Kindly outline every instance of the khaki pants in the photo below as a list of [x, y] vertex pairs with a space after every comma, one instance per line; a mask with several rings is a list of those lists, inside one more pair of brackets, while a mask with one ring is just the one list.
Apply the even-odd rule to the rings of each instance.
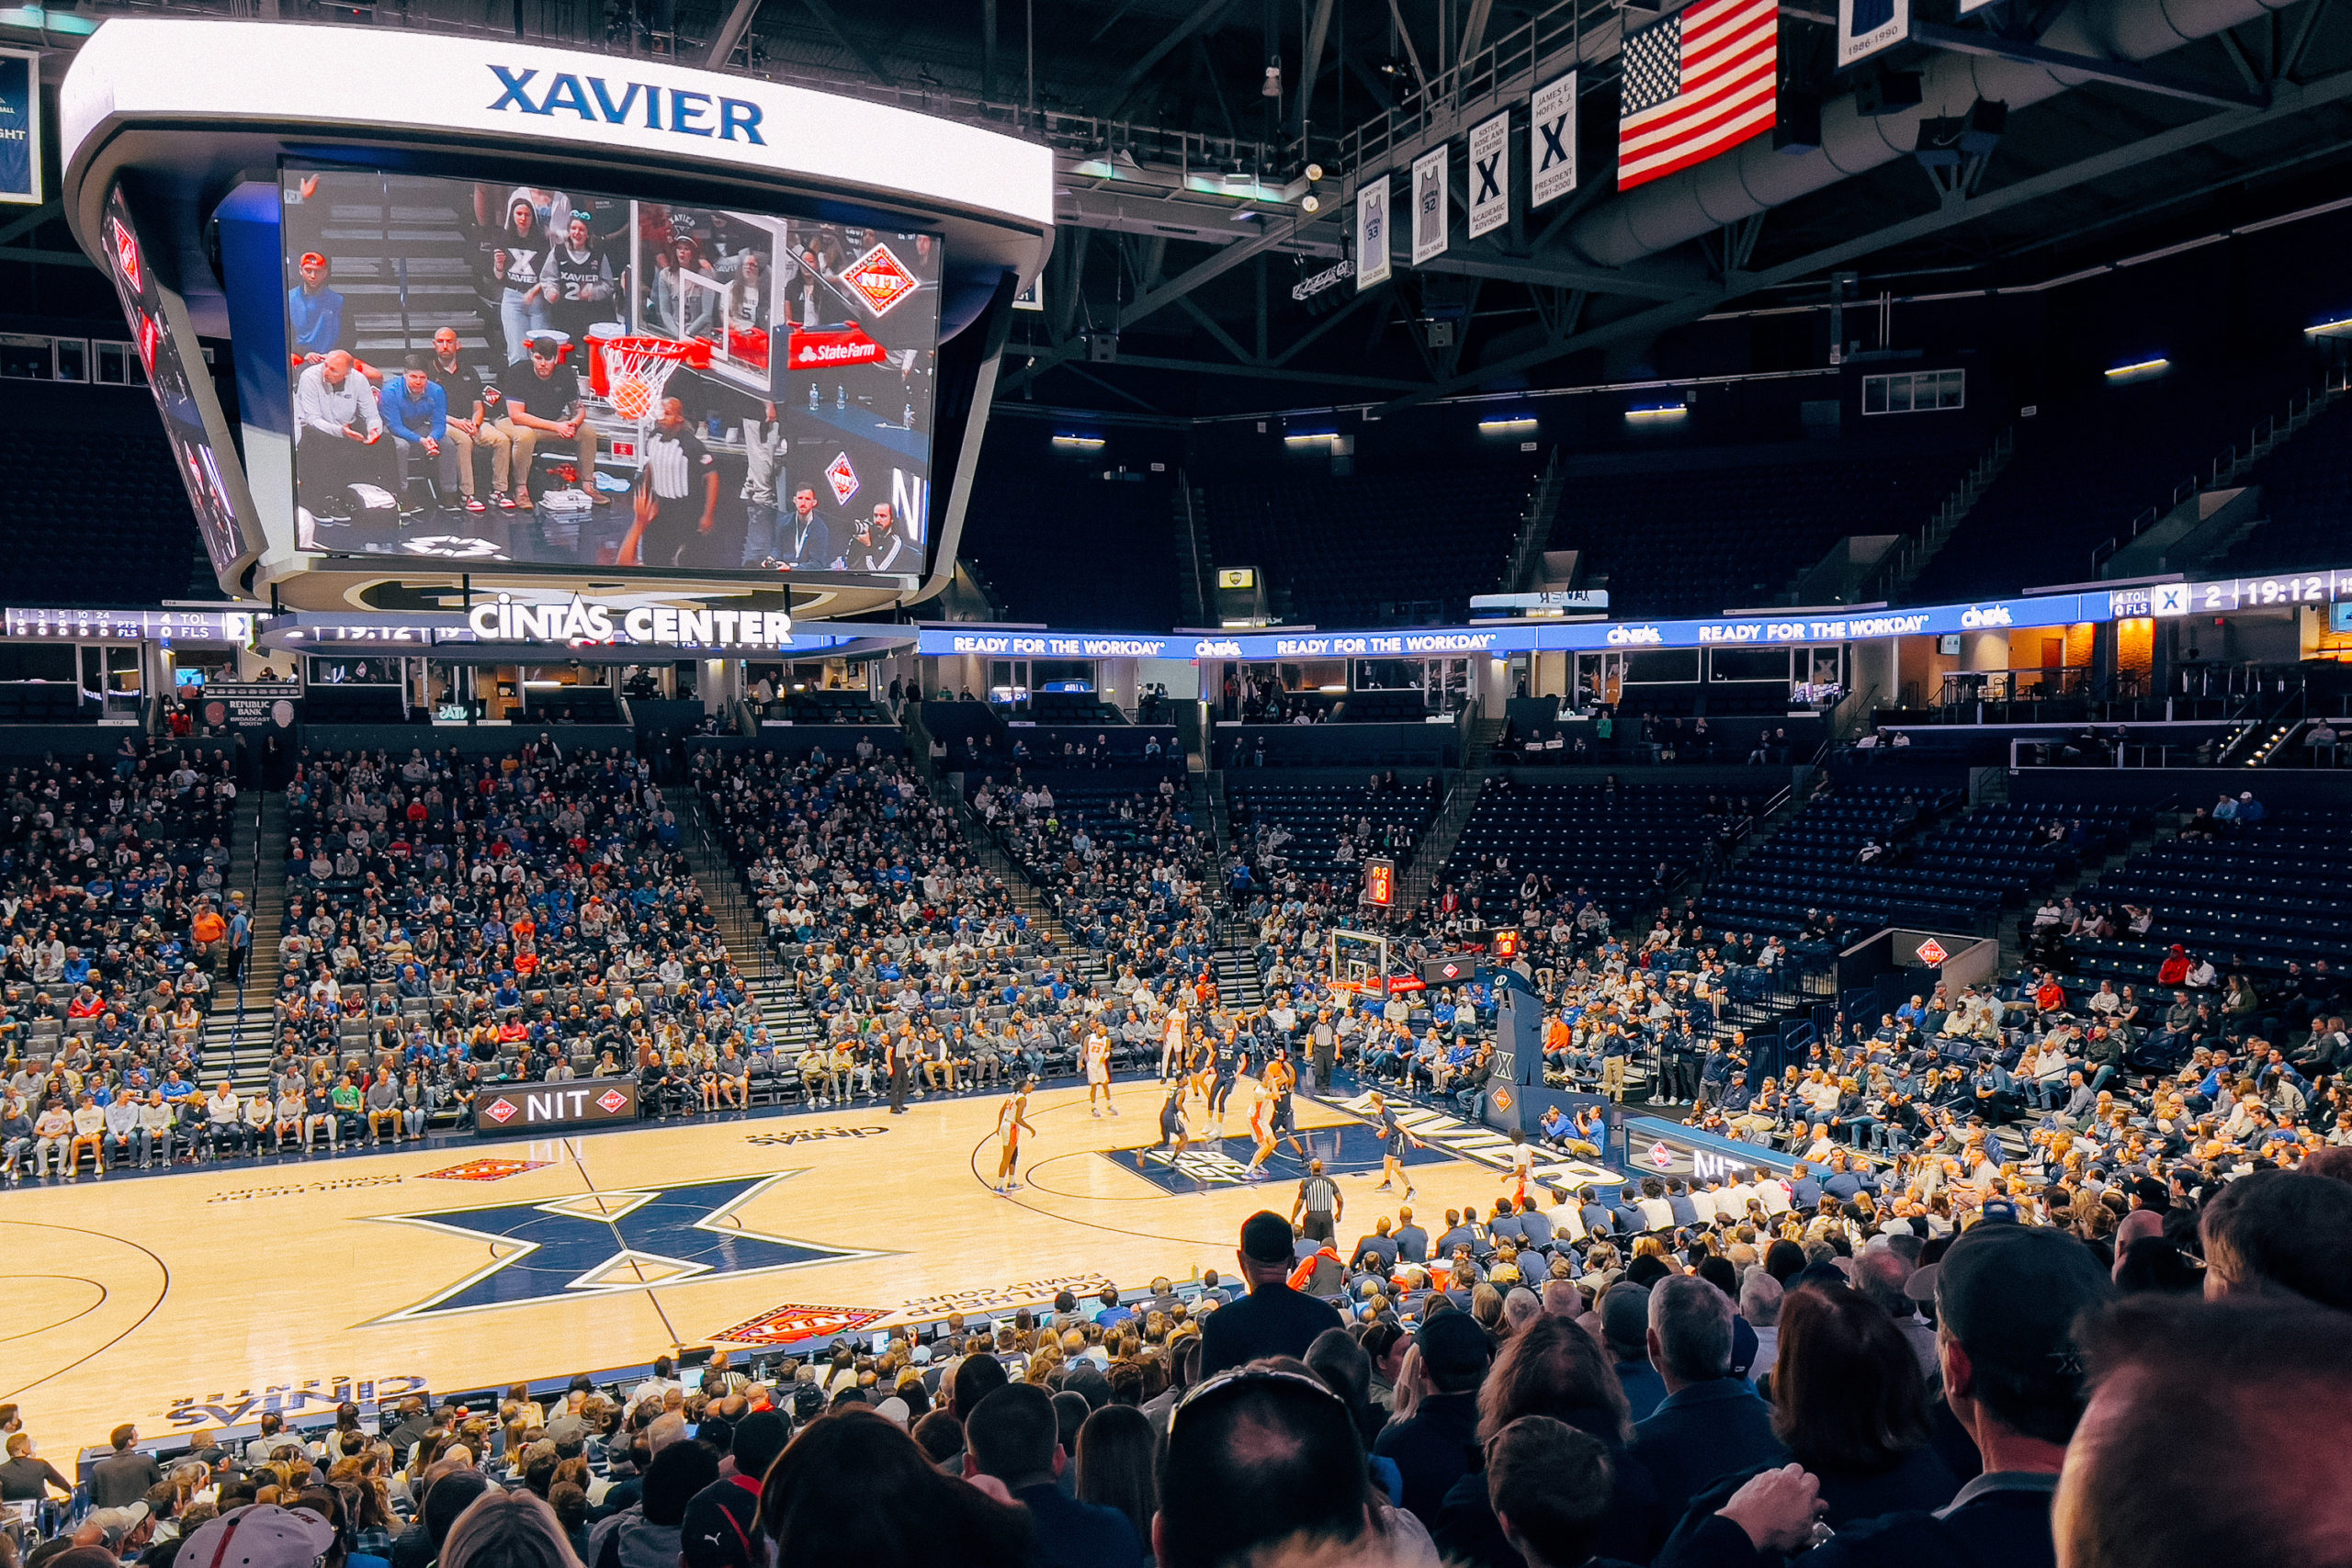
[[[533, 483], [533, 457], [539, 446], [560, 446], [563, 439], [551, 432], [515, 425], [511, 420], [502, 419], [496, 425], [512, 445], [511, 469], [514, 490], [519, 498], [529, 493]], [[594, 482], [597, 437], [592, 424], [582, 422], [571, 442], [580, 469], [580, 488], [593, 496], [598, 495]]]
[[449, 440], [455, 450], [461, 493], [469, 499], [476, 494], [475, 452], [478, 448], [491, 453], [493, 491], [503, 491], [509, 487], [512, 451], [511, 424], [484, 420], [470, 435], [452, 423], [448, 429]]
[[1622, 1100], [1624, 1091], [1628, 1058], [1622, 1056], [1603, 1057], [1601, 1066], [1600, 1092], [1609, 1099]]

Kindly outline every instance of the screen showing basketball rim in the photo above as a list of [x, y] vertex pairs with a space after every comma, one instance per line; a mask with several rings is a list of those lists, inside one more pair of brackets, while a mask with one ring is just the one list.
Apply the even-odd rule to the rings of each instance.
[[280, 171], [298, 544], [331, 555], [715, 572], [916, 578], [924, 567], [942, 250], [935, 235], [494, 182], [291, 165]]

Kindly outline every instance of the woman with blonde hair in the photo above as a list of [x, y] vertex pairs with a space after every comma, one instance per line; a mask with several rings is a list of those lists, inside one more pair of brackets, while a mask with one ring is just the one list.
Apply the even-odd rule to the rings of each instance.
[[504, 1491], [492, 1488], [469, 1505], [451, 1528], [438, 1559], [440, 1568], [582, 1568], [562, 1525], [550, 1505], [530, 1490]]

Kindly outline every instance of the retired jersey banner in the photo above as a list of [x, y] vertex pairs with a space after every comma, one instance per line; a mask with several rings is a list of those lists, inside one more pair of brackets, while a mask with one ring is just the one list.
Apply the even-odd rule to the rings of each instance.
[[1838, 10], [1838, 66], [1842, 70], [1910, 39], [1910, 0], [1839, 0]]
[[1574, 191], [1577, 185], [1577, 75], [1573, 72], [1536, 88], [1531, 101], [1530, 167], [1531, 173], [1530, 208], [1541, 207]]
[[1473, 127], [1469, 138], [1469, 188], [1467, 235], [1474, 240], [1508, 224], [1510, 213], [1509, 110]]
[[1388, 175], [1383, 175], [1360, 186], [1357, 197], [1356, 226], [1356, 284], [1359, 293], [1388, 280], [1391, 275], [1390, 189]]
[[25, 51], [0, 50], [0, 202], [36, 205], [42, 203], [40, 128], [38, 55]]
[[1424, 265], [1448, 250], [1449, 235], [1447, 180], [1448, 148], [1441, 144], [1412, 163], [1412, 199], [1411, 259], [1415, 265]]

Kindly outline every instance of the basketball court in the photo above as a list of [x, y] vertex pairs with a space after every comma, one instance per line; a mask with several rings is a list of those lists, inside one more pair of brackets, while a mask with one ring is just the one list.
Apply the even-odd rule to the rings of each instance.
[[[0, 1200], [0, 1286], [13, 1308], [0, 1352], [0, 1400], [18, 1402], [51, 1453], [96, 1441], [124, 1418], [152, 1436], [424, 1390], [452, 1391], [644, 1363], [676, 1348], [719, 1344], [755, 1357], [960, 1311], [984, 1316], [1048, 1301], [1058, 1292], [1231, 1270], [1239, 1222], [1260, 1207], [1289, 1212], [1301, 1164], [1285, 1145], [1259, 1181], [1246, 1181], [1247, 1136], [1193, 1145], [1176, 1169], [1159, 1154], [1139, 1172], [1133, 1154], [1157, 1135], [1159, 1089], [1136, 1080], [1118, 1086], [1119, 1118], [1090, 1118], [1080, 1085], [1035, 1095], [1019, 1190], [995, 1194], [997, 1095], [928, 1100], [895, 1119], [882, 1107], [663, 1126], [546, 1142], [493, 1142], [330, 1159], [272, 1161], [19, 1190]], [[1429, 1143], [1414, 1156], [1420, 1214], [1498, 1196], [1496, 1134], [1419, 1109], [1406, 1118]], [[1381, 1163], [1374, 1132], [1344, 1107], [1299, 1097], [1300, 1128], [1342, 1184], [1344, 1245], [1396, 1209], [1396, 1194], [1373, 1192]], [[1227, 1126], [1245, 1126], [1246, 1084]]]

